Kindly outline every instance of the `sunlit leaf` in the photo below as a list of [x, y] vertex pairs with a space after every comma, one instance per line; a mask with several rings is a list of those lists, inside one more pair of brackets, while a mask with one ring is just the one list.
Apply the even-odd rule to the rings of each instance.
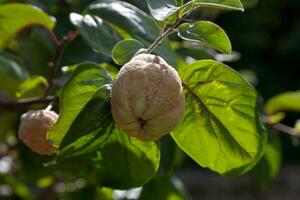
[[47, 28], [51, 30], [54, 27], [55, 21], [49, 16], [44, 12], [38, 8], [27, 4], [11, 3], [13, 4], [5, 4], [0, 6], [0, 48], [3, 48], [8, 40], [11, 38], [19, 31], [23, 28], [30, 25], [40, 25]]
[[199, 164], [221, 174], [234, 175], [242, 174], [251, 169], [252, 165], [257, 162], [262, 155], [265, 142], [265, 133], [261, 129], [261, 125], [258, 119], [256, 104], [256, 92], [247, 82], [243, 80], [239, 74], [232, 69], [221, 63], [210, 60], [202, 60], [185, 67], [179, 72], [183, 81], [186, 98], [186, 103], [184, 119], [178, 127], [172, 132], [172, 136], [180, 147]]
[[211, 47], [217, 50], [228, 54], [231, 53], [231, 45], [230, 41], [228, 37], [222, 28], [215, 24], [211, 22], [207, 21], [199, 21], [192, 24], [186, 23], [180, 25], [179, 27], [179, 31], [178, 36], [182, 38], [183, 39], [190, 41], [199, 42], [205, 46]]
[[100, 87], [102, 87], [110, 83], [111, 79], [105, 70], [95, 64], [91, 63], [86, 63], [77, 67], [72, 76], [69, 80], [64, 86], [61, 94], [60, 101], [60, 115], [58, 120], [56, 124], [50, 130], [48, 135], [48, 139], [52, 141], [54, 145], [58, 147], [67, 133], [69, 129], [73, 122], [86, 105], [92, 98]]

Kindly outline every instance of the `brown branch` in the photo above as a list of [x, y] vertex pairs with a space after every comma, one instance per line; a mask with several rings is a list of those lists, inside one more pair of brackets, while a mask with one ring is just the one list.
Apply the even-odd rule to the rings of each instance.
[[54, 85], [56, 73], [60, 62], [63, 55], [64, 51], [68, 44], [72, 41], [78, 36], [79, 32], [80, 31], [72, 31], [68, 33], [68, 35], [63, 37], [62, 40], [58, 41], [57, 46], [57, 50], [53, 61], [51, 65], [51, 69], [52, 69], [49, 81], [49, 85], [46, 91], [45, 92], [45, 96], [49, 95]]
[[178, 31], [177, 28], [180, 24], [183, 21], [190, 15], [193, 9], [193, 7], [188, 13], [181, 18], [177, 18], [177, 21], [175, 23], [165, 30], [165, 26], [164, 26], [161, 28], [159, 36], [156, 39], [149, 47], [146, 52], [147, 53], [151, 53], [156, 47], [162, 43], [164, 39], [168, 37], [169, 35]]
[[48, 104], [52, 102], [54, 102], [58, 100], [58, 97], [54, 96], [48, 96], [46, 97], [39, 97], [31, 98], [21, 99], [17, 101], [12, 101], [0, 102], [0, 110], [13, 111], [25, 111], [29, 109], [32, 105], [41, 104]]
[[291, 136], [298, 137], [300, 137], [300, 133], [298, 132], [293, 128], [281, 123], [277, 123], [275, 124], [269, 124], [272, 128], [277, 130], [283, 133], [287, 134]]

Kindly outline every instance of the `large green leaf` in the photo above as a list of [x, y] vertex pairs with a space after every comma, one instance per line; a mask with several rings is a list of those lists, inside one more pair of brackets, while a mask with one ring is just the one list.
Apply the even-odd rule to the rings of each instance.
[[78, 156], [69, 157], [58, 161], [58, 169], [64, 171], [66, 175], [72, 178], [84, 178], [90, 183], [95, 183], [107, 187], [118, 189], [127, 189], [140, 186], [144, 184], [155, 175], [159, 164], [159, 150], [157, 146], [154, 142], [144, 142], [134, 138], [130, 138], [126, 133], [112, 125], [110, 125], [112, 129], [99, 137], [105, 138], [102, 142], [98, 144], [98, 149], [89, 153]]
[[3, 55], [0, 55], [0, 92], [1, 90], [8, 94], [12, 97], [15, 97], [15, 93], [19, 85], [23, 80], [27, 78], [28, 74], [27, 73], [18, 63], [13, 60], [10, 59]]
[[300, 91], [295, 91], [293, 92], [286, 92], [278, 95], [268, 100], [265, 107], [266, 112], [270, 114], [280, 111], [291, 111], [300, 112]]
[[199, 42], [205, 46], [206, 46], [214, 48], [219, 51], [226, 53], [231, 53], [231, 45], [230, 41], [228, 37], [222, 28], [215, 24], [211, 22], [207, 21], [199, 21], [192, 24], [188, 23], [180, 24], [179, 29], [178, 36], [182, 38], [183, 39], [190, 41]]
[[106, 137], [100, 137], [112, 131], [112, 117], [110, 111], [110, 85], [107, 84], [101, 87], [97, 90], [92, 98], [86, 103], [84, 107], [73, 121], [60, 146], [60, 150], [59, 155], [67, 156], [71, 156], [88, 153], [98, 148], [98, 147], [103, 141], [107, 139]]
[[201, 7], [210, 7], [214, 8], [229, 9], [244, 11], [243, 5], [242, 4], [240, 0], [194, 0], [192, 1]]
[[[134, 38], [148, 46], [155, 41], [155, 40], [159, 35], [159, 29], [155, 21], [148, 14], [136, 7], [126, 2], [118, 1], [97, 1], [91, 4], [88, 8], [88, 12], [93, 15], [95, 15], [110, 23], [128, 33]], [[154, 52], [165, 58], [170, 64], [175, 66], [176, 62], [174, 51], [172, 49], [168, 40], [165, 40]]]
[[71, 13], [70, 15], [70, 19], [73, 24], [74, 25], [79, 29], [81, 34], [83, 37], [91, 47], [97, 51], [97, 52], [102, 53], [107, 56], [110, 56], [113, 48], [115, 44], [119, 41], [120, 41], [120, 36], [112, 29], [107, 24], [106, 25], [102, 19], [96, 16], [84, 15], [85, 16], [75, 13]]
[[144, 47], [144, 45], [140, 42], [136, 40], [132, 39], [128, 39], [121, 41], [118, 43], [117, 43], [112, 52], [112, 57], [115, 63], [116, 63], [119, 65], [123, 65], [131, 60], [131, 59], [140, 49]]
[[0, 8], [0, 48], [4, 47], [7, 40], [14, 36], [18, 31], [25, 27], [29, 25], [40, 25], [45, 27], [51, 30], [54, 26], [54, 22], [53, 18], [52, 18], [42, 11], [36, 7], [30, 5], [14, 3], [13, 4], [9, 4], [1, 5]]
[[71, 126], [73, 122], [85, 106], [92, 98], [95, 94], [97, 90], [105, 85], [110, 83], [111, 79], [105, 70], [95, 64], [91, 63], [84, 63], [86, 64], [79, 65], [73, 73], [71, 78], [69, 80], [64, 86], [61, 94], [60, 101], [60, 114], [59, 118], [57, 122], [50, 130], [48, 135], [48, 139], [52, 141], [54, 145], [58, 147]]
[[180, 147], [199, 164], [221, 174], [236, 175], [243, 173], [251, 168], [251, 166], [258, 161], [264, 148], [265, 138], [265, 133], [261, 129], [261, 125], [258, 119], [256, 109], [256, 92], [247, 82], [243, 80], [239, 74], [232, 69], [221, 63], [211, 60], [202, 60], [185, 67], [179, 72], [184, 84], [184, 89], [186, 96], [186, 108], [184, 118], [181, 124], [172, 132], [172, 136]]

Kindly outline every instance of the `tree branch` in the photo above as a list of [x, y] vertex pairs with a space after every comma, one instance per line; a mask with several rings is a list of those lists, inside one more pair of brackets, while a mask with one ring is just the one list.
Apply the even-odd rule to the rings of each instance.
[[50, 92], [53, 87], [57, 70], [58, 67], [65, 49], [69, 43], [75, 39], [78, 36], [79, 32], [80, 31], [72, 31], [68, 33], [68, 35], [63, 37], [62, 40], [58, 41], [57, 46], [57, 50], [52, 63], [51, 64], [52, 71], [50, 77], [49, 81], [49, 85], [46, 91], [45, 90], [45, 96], [49, 95]]
[[55, 96], [48, 96], [46, 97], [41, 97], [43, 98], [37, 97], [33, 98], [21, 99], [17, 101], [14, 101], [0, 102], [0, 110], [15, 111], [25, 111], [29, 109], [32, 105], [39, 104], [46, 104], [57, 101], [59, 98]]
[[193, 7], [186, 15], [181, 18], [177, 18], [177, 21], [175, 23], [165, 30], [165, 26], [162, 27], [160, 31], [160, 33], [158, 37], [149, 47], [146, 52], [147, 53], [151, 53], [157, 46], [163, 42], [163, 40], [171, 34], [178, 31], [175, 29], [178, 27], [181, 22], [185, 20], [185, 18], [189, 16], [193, 9]]
[[300, 137], [300, 133], [298, 132], [293, 128], [281, 123], [277, 123], [275, 124], [269, 124], [272, 128], [277, 130], [283, 133], [287, 134], [291, 136], [298, 137]]

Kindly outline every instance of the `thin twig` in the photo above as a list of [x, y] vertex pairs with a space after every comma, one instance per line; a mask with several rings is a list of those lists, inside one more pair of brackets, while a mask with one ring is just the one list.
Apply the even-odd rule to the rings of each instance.
[[58, 43], [56, 54], [55, 53], [54, 59], [51, 65], [51, 69], [52, 69], [49, 81], [49, 85], [46, 91], [45, 92], [45, 96], [49, 95], [53, 87], [55, 80], [56, 73], [63, 54], [65, 49], [69, 43], [75, 39], [78, 36], [79, 32], [80, 31], [70, 31], [67, 36], [63, 37]]
[[278, 123], [274, 124], [270, 124], [271, 127], [283, 133], [296, 137], [300, 137], [300, 133], [298, 132], [293, 128], [281, 123]]
[[293, 128], [284, 124], [280, 123], [275, 123], [271, 121], [273, 120], [270, 120], [268, 116], [263, 116], [262, 121], [270, 127], [274, 129], [279, 131], [279, 132], [287, 134], [292, 136], [299, 137], [300, 137], [300, 132], [297, 131]]
[[175, 23], [165, 30], [165, 26], [162, 27], [160, 31], [159, 37], [150, 45], [146, 52], [147, 53], [151, 53], [158, 45], [162, 43], [165, 38], [169, 36], [169, 35], [178, 31], [177, 28], [180, 24], [181, 22], [185, 20], [185, 18], [189, 16], [193, 9], [191, 9], [191, 11], [186, 14], [186, 15], [181, 18], [177, 18], [177, 21]]
[[47, 104], [51, 102], [54, 102], [58, 100], [58, 97], [54, 96], [48, 96], [46, 97], [39, 97], [31, 98], [21, 99], [17, 101], [14, 101], [0, 102], [0, 110], [17, 111], [24, 111], [28, 109], [33, 105], [38, 104]]
[[173, 27], [169, 27], [166, 31], [162, 31], [160, 35], [149, 47], [146, 52], [149, 53], [150, 53], [169, 35], [170, 34], [171, 34], [173, 29], [171, 28]]

